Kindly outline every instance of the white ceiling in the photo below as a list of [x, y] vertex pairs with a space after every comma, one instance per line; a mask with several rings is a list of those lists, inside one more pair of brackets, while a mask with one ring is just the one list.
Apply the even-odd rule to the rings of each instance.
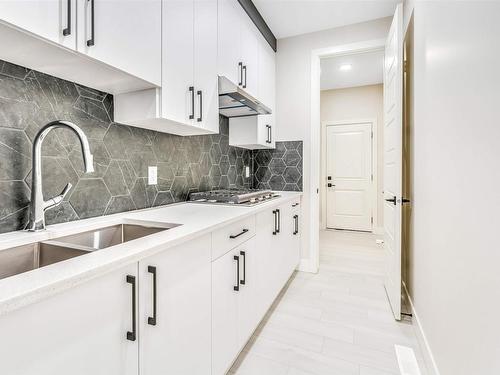
[[[384, 50], [365, 53], [334, 57], [321, 59], [321, 90], [326, 90], [362, 86], [383, 83], [383, 70]], [[352, 65], [352, 69], [347, 71], [340, 71], [340, 66], [346, 64]]]
[[369, 1], [365, 0], [252, 0], [277, 39], [357, 23], [393, 15], [397, 3], [401, 2], [401, 0], [373, 0]]

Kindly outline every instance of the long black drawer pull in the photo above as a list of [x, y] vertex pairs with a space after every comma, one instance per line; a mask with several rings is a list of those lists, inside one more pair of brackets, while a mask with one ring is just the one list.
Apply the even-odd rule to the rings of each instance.
[[67, 0], [67, 27], [63, 29], [63, 35], [65, 36], [69, 36], [71, 33], [71, 4], [72, 0]]
[[277, 211], [277, 222], [278, 224], [277, 229], [277, 233], [280, 233], [281, 223], [281, 216], [280, 211], [279, 209], [275, 210]]
[[203, 118], [203, 102], [202, 91], [198, 89], [197, 94], [199, 97], [200, 103], [199, 107], [200, 111], [200, 115], [197, 119], [197, 122], [201, 122]]
[[242, 67], [242, 71], [244, 71], [244, 77], [245, 75], [243, 86], [241, 87], [246, 88], [247, 86], [247, 67], [246, 65]]
[[127, 275], [126, 278], [126, 282], [131, 284], [132, 286], [132, 331], [128, 331], [126, 336], [127, 340], [134, 341], [136, 340], [136, 277], [131, 275]]
[[95, 16], [94, 1], [96, 0], [88, 0], [86, 1], [90, 2], [91, 10], [91, 36], [90, 38], [86, 43], [88, 47], [96, 45], [95, 44]]
[[236, 260], [237, 263], [236, 264], [237, 273], [236, 284], [237, 285], [233, 286], [234, 291], [239, 291], [240, 279], [240, 267], [239, 256], [235, 255], [233, 259]]
[[152, 274], [153, 292], [153, 315], [152, 317], [148, 317], [148, 324], [151, 325], [156, 326], [157, 322], [157, 271], [155, 266], [148, 266], [148, 272]]
[[274, 226], [272, 234], [275, 235], [277, 234], [277, 210], [274, 210], [272, 211], [273, 215], [273, 224]]
[[243, 258], [243, 277], [240, 281], [241, 284], [244, 285], [245, 285], [246, 281], [246, 252], [244, 251], [240, 251], [240, 254]]
[[294, 220], [294, 230], [293, 234], [296, 235], [298, 234], [298, 215], [295, 215], [293, 216]]
[[271, 127], [270, 125], [266, 125], [267, 131], [267, 136], [266, 143], [272, 143], [271, 140]]
[[238, 63], [239, 77], [239, 81], [238, 85], [241, 86], [243, 85], [243, 63], [241, 62]]
[[234, 239], [248, 232], [250, 230], [248, 229], [241, 229], [243, 230], [239, 233], [235, 235], [230, 235], [229, 237], [230, 239]]
[[194, 87], [192, 86], [189, 87], [189, 91], [191, 94], [191, 106], [192, 106], [191, 110], [191, 114], [189, 115], [189, 119], [194, 119], [195, 113], [194, 115], [195, 108], [194, 110], [195, 104], [195, 100]]

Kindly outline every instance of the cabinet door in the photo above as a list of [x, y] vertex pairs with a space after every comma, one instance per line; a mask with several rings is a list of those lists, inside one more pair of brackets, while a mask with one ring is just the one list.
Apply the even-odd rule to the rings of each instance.
[[204, 128], [218, 133], [219, 125], [219, 115], [217, 65], [217, 26], [218, 22], [217, 15], [217, 0], [194, 0], [194, 84], [196, 91], [197, 99], [195, 124]]
[[241, 71], [238, 64], [242, 62], [241, 57], [241, 7], [237, 0], [218, 0], [218, 74], [226, 77], [235, 84], [241, 83]]
[[258, 52], [259, 54], [258, 36], [260, 35], [254, 24], [241, 7], [241, 17], [240, 15], [241, 23], [241, 57], [243, 64], [242, 82], [243, 82], [242, 88], [256, 98], [260, 99], [258, 89], [259, 79]]
[[173, 248], [139, 262], [140, 286], [139, 315], [141, 338], [140, 343], [141, 375], [175, 374], [180, 375], [210, 375], [211, 355], [211, 270], [210, 234]]
[[[232, 250], [219, 258], [212, 262], [212, 375], [224, 375], [238, 353], [240, 349], [238, 337], [238, 304], [239, 298], [238, 265], [240, 258], [238, 250]], [[238, 286], [238, 290], [234, 289]]]
[[114, 0], [101, 1], [97, 0], [83, 0], [78, 2], [78, 50], [95, 59], [159, 86], [161, 82], [161, 13], [162, 7], [161, 0], [130, 1]]
[[257, 136], [258, 138], [257, 143], [262, 146], [269, 148], [275, 148], [274, 133], [274, 114], [268, 115], [259, 115], [257, 119]]
[[0, 20], [39, 36], [72, 49], [76, 49], [76, 0], [57, 0], [35, 1], [3, 0], [0, 3]]
[[132, 284], [127, 282], [127, 275], [134, 277], [137, 284], [137, 263], [114, 272], [72, 288], [64, 292], [0, 317], [0, 330], [4, 339], [0, 340], [2, 374], [19, 375], [61, 375], [65, 374], [80, 375], [138, 375], [138, 337], [133, 341], [127, 340], [127, 332], [132, 330], [132, 309], [133, 305]]
[[194, 0], [163, 0], [163, 57], [162, 96], [162, 116], [180, 123], [192, 125], [195, 117], [195, 99], [196, 95], [194, 83]]
[[264, 38], [259, 38], [259, 73], [258, 98], [267, 106], [275, 113], [275, 53]]

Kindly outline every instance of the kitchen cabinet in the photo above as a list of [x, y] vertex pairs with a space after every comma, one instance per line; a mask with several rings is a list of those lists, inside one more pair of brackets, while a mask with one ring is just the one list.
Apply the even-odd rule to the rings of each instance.
[[179, 375], [210, 375], [211, 361], [211, 269], [210, 234], [139, 261], [139, 331], [140, 375], [174, 374]]
[[41, 36], [53, 42], [71, 49], [76, 49], [76, 0], [46, 1], [32, 1], [4, 0], [0, 2], [0, 17], [1, 21], [11, 24], [37, 36]]
[[275, 135], [274, 114], [264, 115], [229, 118], [229, 145], [249, 149], [271, 149], [275, 148]]
[[138, 344], [137, 327], [132, 319], [136, 316], [137, 296], [137, 264], [135, 263], [41, 301], [0, 317], [0, 330], [4, 339], [0, 340], [2, 374], [29, 375], [48, 375], [61, 374], [84, 375], [138, 375]]
[[115, 96], [115, 121], [121, 123], [179, 135], [197, 135], [218, 133], [219, 124], [217, 64], [217, 0], [163, 0], [162, 19], [163, 24], [162, 37], [162, 73], [161, 88], [128, 93]]

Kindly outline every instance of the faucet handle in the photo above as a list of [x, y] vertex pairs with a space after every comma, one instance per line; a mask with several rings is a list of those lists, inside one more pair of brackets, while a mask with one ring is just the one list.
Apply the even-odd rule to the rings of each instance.
[[46, 210], [50, 208], [52, 208], [60, 204], [64, 199], [67, 194], [68, 194], [72, 187], [72, 183], [68, 183], [63, 190], [60, 195], [51, 198], [44, 202], [44, 210]]

